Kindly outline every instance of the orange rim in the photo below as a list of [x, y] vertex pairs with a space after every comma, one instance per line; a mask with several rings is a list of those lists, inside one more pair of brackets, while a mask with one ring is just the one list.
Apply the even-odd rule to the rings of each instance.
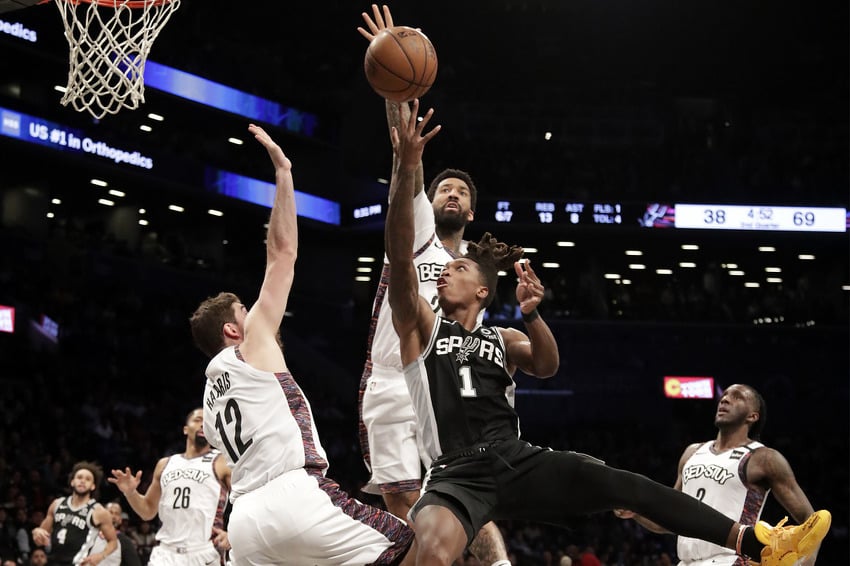
[[[69, 4], [78, 5], [83, 3], [96, 4], [100, 6], [114, 8], [118, 6], [116, 5], [122, 4], [132, 9], [137, 9], [144, 8], [149, 5], [158, 6], [170, 3], [173, 0], [130, 0], [122, 2], [122, 0], [54, 0], [57, 2], [65, 2]], [[46, 3], [52, 0], [45, 0], [39, 3]]]

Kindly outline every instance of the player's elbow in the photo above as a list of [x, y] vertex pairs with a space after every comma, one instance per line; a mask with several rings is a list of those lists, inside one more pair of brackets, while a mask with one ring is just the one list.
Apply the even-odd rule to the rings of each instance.
[[539, 360], [535, 365], [535, 376], [542, 379], [547, 379], [553, 377], [558, 372], [559, 366], [559, 359], [557, 356], [548, 360]]

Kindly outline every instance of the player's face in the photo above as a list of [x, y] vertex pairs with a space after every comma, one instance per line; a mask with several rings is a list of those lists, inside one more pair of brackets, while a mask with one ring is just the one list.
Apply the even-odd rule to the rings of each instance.
[[455, 305], [470, 306], [475, 302], [477, 294], [487, 288], [481, 284], [480, 275], [477, 264], [473, 261], [466, 258], [458, 258], [447, 263], [444, 267], [437, 282], [438, 295], [444, 311], [448, 305]]
[[197, 408], [192, 414], [184, 427], [184, 434], [186, 434], [188, 438], [197, 448], [201, 449], [207, 446], [208, 444], [203, 432], [203, 411]]
[[436, 225], [455, 230], [462, 229], [474, 217], [471, 208], [471, 191], [465, 182], [457, 178], [449, 177], [441, 181], [435, 191], [432, 202]]
[[84, 495], [92, 493], [95, 488], [95, 478], [91, 471], [84, 469], [79, 469], [74, 475], [71, 480], [71, 487], [75, 494], [80, 495]]
[[106, 507], [110, 513], [112, 518], [112, 523], [114, 527], [119, 527], [122, 522], [121, 511], [122, 511], [120, 506], [114, 503], [109, 503]]
[[733, 385], [726, 389], [721, 396], [715, 418], [715, 425], [719, 427], [744, 424], [749, 416], [755, 413], [755, 402], [751, 390], [741, 385]]

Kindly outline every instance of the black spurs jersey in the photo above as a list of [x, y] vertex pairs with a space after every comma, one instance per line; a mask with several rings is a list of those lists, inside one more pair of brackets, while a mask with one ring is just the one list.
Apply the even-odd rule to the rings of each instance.
[[426, 451], [432, 459], [479, 443], [519, 437], [519, 423], [514, 407], [515, 382], [505, 369], [505, 346], [499, 331], [494, 327], [478, 326], [472, 333], [456, 322], [437, 316], [431, 338], [422, 354], [404, 369], [405, 377], [417, 417], [417, 425]]
[[77, 509], [70, 507], [71, 495], [59, 501], [54, 513], [54, 522], [51, 537], [51, 551], [49, 557], [50, 563], [67, 564], [76, 564], [87, 555], [96, 538], [99, 531], [91, 522], [91, 516], [97, 503], [91, 499], [81, 507]]

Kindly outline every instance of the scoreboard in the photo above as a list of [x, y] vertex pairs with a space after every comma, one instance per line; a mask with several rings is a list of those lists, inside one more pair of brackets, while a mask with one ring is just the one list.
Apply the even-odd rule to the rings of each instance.
[[624, 226], [650, 228], [814, 232], [847, 232], [850, 222], [847, 209], [840, 207], [701, 204], [635, 203], [611, 201], [587, 202], [549, 200], [513, 200], [502, 199], [491, 201], [480, 201], [476, 213], [476, 221], [492, 222], [505, 224], [599, 226]]
[[[502, 199], [486, 200], [479, 199], [475, 216], [476, 223], [533, 226], [618, 226], [663, 229], [686, 229], [821, 232], [846, 233], [850, 227], [850, 215], [845, 207], [783, 206], [761, 205], [702, 204], [647, 202], [642, 203], [613, 201], [586, 202], [557, 200]], [[386, 203], [373, 203], [355, 207], [349, 214], [350, 225], [381, 224], [386, 213]]]

